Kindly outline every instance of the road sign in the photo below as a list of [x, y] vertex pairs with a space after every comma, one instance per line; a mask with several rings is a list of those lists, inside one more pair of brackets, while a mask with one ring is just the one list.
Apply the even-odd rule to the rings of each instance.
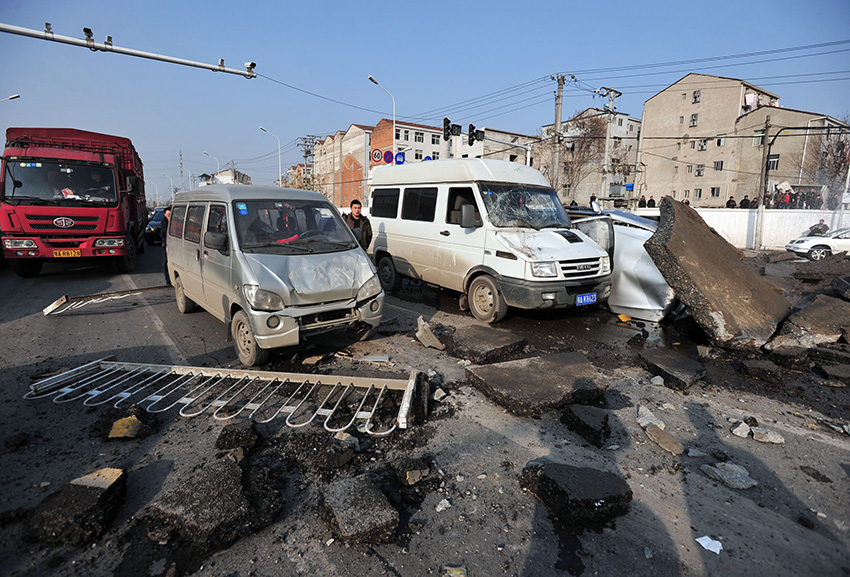
[[390, 149], [384, 153], [383, 157], [385, 162], [389, 164], [393, 163], [393, 153]]
[[430, 156], [425, 156], [423, 160], [426, 161], [431, 161], [432, 159], [432, 157]]
[[380, 162], [382, 158], [383, 154], [381, 150], [379, 149], [374, 149], [372, 152], [372, 158], [373, 162]]
[[405, 156], [403, 152], [398, 152], [395, 157], [395, 164], [400, 165], [404, 164], [405, 160]]

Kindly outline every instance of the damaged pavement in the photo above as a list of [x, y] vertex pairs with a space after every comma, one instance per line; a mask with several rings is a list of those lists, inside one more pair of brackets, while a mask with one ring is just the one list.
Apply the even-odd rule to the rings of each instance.
[[[369, 435], [361, 425], [333, 434], [316, 423], [294, 429], [278, 418], [261, 424], [240, 417], [222, 422], [208, 414], [183, 419], [174, 411], [151, 414], [138, 405], [112, 409], [21, 397], [45, 374], [4, 371], [3, 405], [7, 411], [0, 478], [7, 489], [0, 516], [4, 545], [0, 573], [11, 575], [470, 575], [850, 575], [850, 395], [848, 391], [850, 300], [838, 279], [850, 279], [849, 261], [835, 254], [830, 265], [842, 275], [814, 277], [821, 263], [797, 262], [778, 254], [740, 255], [680, 204], [664, 199], [660, 228], [647, 246], [663, 276], [692, 313], [690, 318], [661, 324], [622, 319], [603, 311], [564, 312], [485, 326], [449, 308], [402, 297], [391, 299], [377, 338], [341, 345], [323, 341], [278, 357], [264, 370], [407, 380], [411, 372], [420, 375], [422, 417], [386, 436]], [[50, 372], [76, 366], [56, 359]]]

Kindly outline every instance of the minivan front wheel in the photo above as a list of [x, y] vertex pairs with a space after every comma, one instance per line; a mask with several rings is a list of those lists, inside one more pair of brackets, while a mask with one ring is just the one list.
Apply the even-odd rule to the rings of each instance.
[[245, 366], [249, 367], [264, 364], [268, 359], [270, 351], [259, 347], [248, 317], [246, 313], [240, 310], [234, 314], [231, 324], [231, 331], [235, 350], [241, 363]]
[[504, 298], [499, 289], [496, 281], [492, 277], [485, 275], [474, 278], [469, 287], [468, 294], [468, 302], [469, 308], [474, 317], [479, 320], [488, 323], [494, 323], [503, 319], [507, 312], [507, 305]]

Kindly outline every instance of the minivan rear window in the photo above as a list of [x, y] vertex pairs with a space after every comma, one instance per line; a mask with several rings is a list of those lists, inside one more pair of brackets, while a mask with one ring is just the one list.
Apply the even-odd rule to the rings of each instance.
[[186, 211], [186, 205], [178, 205], [173, 208], [172, 214], [169, 223], [169, 236], [173, 236], [179, 238], [183, 237], [184, 219]]
[[390, 189], [377, 189], [372, 192], [372, 203], [370, 209], [371, 216], [389, 218], [396, 218], [398, 214], [399, 196], [400, 189], [396, 188]]
[[430, 222], [434, 222], [437, 196], [437, 187], [432, 188], [406, 188], [404, 192], [404, 196], [402, 208], [402, 219]]

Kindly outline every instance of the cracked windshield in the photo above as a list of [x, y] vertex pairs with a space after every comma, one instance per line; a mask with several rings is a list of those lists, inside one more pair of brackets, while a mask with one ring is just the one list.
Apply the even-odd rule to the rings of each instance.
[[6, 166], [9, 173], [6, 178], [4, 194], [7, 201], [19, 204], [52, 204], [71, 205], [79, 203], [117, 203], [115, 182], [112, 170], [108, 167], [79, 164], [72, 164], [65, 162], [31, 161], [8, 162]]
[[553, 189], [523, 185], [507, 184], [480, 183], [483, 200], [490, 220], [495, 227], [525, 227], [537, 229], [548, 228], [571, 228], [571, 223]]

